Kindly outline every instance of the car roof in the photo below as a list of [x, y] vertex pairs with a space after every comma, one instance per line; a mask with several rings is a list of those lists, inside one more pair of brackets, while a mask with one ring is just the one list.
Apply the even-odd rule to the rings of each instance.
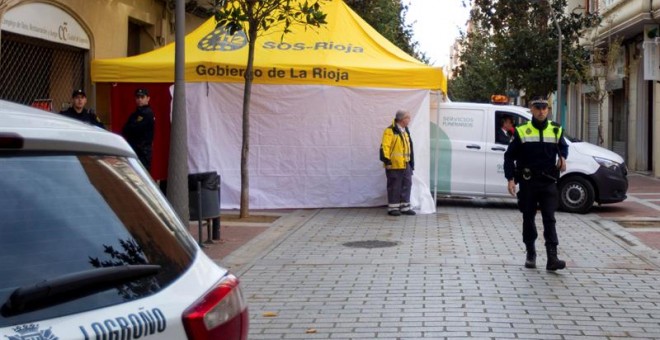
[[[0, 138], [7, 140], [17, 138], [23, 141], [20, 150], [39, 151], [56, 151], [94, 153], [123, 156], [135, 157], [133, 150], [121, 136], [91, 125], [57, 114], [0, 99]], [[16, 151], [16, 143], [0, 143], [0, 151], [9, 149]]]

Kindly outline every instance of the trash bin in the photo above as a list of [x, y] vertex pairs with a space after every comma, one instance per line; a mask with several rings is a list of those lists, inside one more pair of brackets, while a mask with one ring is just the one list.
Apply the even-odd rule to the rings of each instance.
[[[220, 213], [220, 204], [219, 199], [220, 191], [220, 176], [215, 172], [206, 172], [202, 173], [188, 174], [189, 202], [190, 220], [195, 221], [201, 218], [203, 220], [219, 217]], [[200, 189], [201, 191], [201, 201], [200, 198]], [[200, 208], [200, 200], [201, 202], [201, 211]]]

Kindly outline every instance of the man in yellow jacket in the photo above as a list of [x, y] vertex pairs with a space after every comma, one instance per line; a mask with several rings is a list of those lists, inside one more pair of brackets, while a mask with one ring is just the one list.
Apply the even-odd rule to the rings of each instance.
[[416, 215], [415, 211], [411, 207], [410, 200], [414, 163], [413, 142], [407, 127], [411, 120], [411, 116], [409, 112], [404, 110], [397, 111], [392, 125], [387, 127], [384, 131], [380, 151], [380, 159], [384, 164], [386, 170], [388, 203], [388, 214], [392, 216], [409, 215]]

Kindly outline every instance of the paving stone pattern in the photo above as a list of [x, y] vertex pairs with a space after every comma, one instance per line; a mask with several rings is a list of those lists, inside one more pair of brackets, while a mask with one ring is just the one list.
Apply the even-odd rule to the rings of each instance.
[[[250, 339], [452, 339], [456, 338], [487, 339], [579, 339], [660, 338], [660, 264], [658, 252], [643, 245], [615, 223], [607, 224], [595, 215], [557, 214], [560, 257], [568, 261], [568, 269], [555, 273], [544, 271], [545, 261], [540, 213], [537, 219], [539, 237], [537, 241], [539, 269], [526, 269], [522, 266], [525, 256], [521, 233], [522, 215], [507, 202], [483, 205], [441, 202], [436, 214], [394, 217], [387, 216], [384, 209], [321, 209], [244, 267], [240, 274], [250, 309]], [[396, 246], [381, 248], [359, 248], [342, 246], [348, 242], [370, 240], [398, 242]], [[265, 317], [264, 312], [275, 312], [277, 317]]]

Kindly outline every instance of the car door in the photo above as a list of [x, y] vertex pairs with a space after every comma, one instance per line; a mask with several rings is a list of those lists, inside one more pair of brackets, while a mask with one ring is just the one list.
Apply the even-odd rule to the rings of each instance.
[[510, 196], [507, 189], [507, 181], [504, 175], [504, 154], [509, 144], [498, 143], [496, 136], [497, 130], [501, 128], [502, 119], [506, 116], [513, 117], [514, 126], [518, 126], [528, 120], [518, 112], [505, 108], [488, 111], [487, 125], [486, 129], [487, 131], [485, 176], [485, 191], [487, 196]]

